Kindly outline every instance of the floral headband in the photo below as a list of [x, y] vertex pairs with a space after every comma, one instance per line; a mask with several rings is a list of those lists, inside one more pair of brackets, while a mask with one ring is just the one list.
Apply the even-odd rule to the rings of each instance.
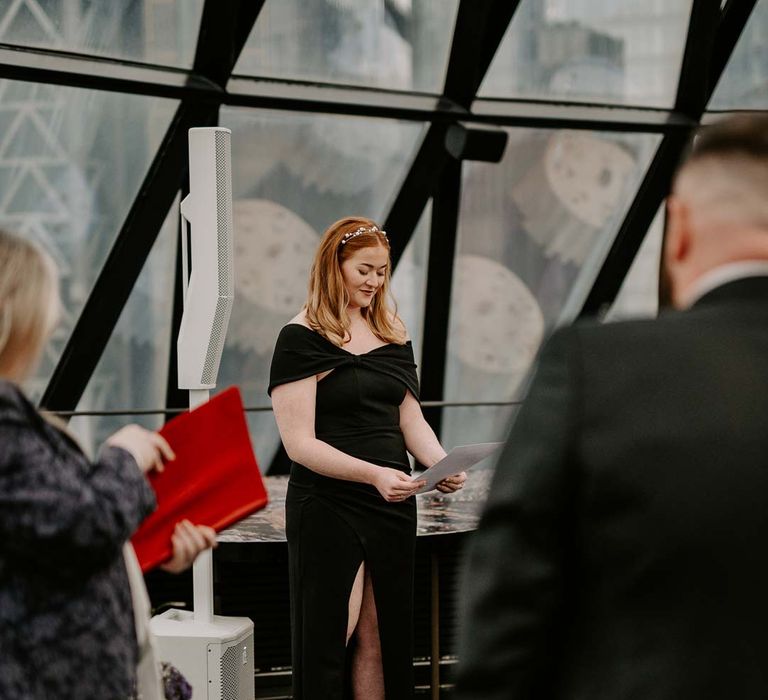
[[375, 225], [371, 226], [362, 226], [355, 230], [345, 234], [342, 239], [340, 245], [345, 245], [350, 240], [364, 233], [381, 233], [387, 242], [388, 240], [386, 232], [380, 229]]

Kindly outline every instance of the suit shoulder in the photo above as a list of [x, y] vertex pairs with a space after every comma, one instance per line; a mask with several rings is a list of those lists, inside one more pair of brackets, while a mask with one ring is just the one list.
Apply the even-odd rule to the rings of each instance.
[[601, 344], [613, 342], [620, 342], [625, 339], [640, 341], [646, 338], [650, 340], [660, 336], [667, 337], [676, 327], [683, 331], [695, 321], [688, 315], [677, 312], [663, 313], [657, 318], [630, 319], [603, 323], [593, 320], [580, 321], [571, 326], [571, 331], [582, 344]]
[[649, 362], [656, 366], [678, 366], [680, 359], [690, 357], [702, 340], [702, 334], [707, 335], [713, 327], [695, 314], [682, 312], [668, 312], [654, 319], [638, 319], [601, 323], [594, 321], [580, 322], [573, 325], [566, 335], [570, 338], [569, 351], [577, 354], [580, 366], [591, 382], [602, 376], [628, 375], [638, 371], [646, 371]]

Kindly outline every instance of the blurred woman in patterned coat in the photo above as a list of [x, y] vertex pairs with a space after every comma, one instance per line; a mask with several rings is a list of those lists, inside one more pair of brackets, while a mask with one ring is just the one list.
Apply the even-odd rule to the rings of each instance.
[[[135, 425], [127, 426], [109, 438], [95, 460], [88, 459], [65, 428], [42, 416], [25, 396], [19, 385], [32, 373], [58, 316], [57, 274], [52, 260], [35, 245], [0, 230], [0, 699], [29, 700], [60, 698], [119, 700], [136, 692], [137, 667], [145, 651], [139, 648], [132, 595], [147, 593], [130, 589], [126, 564], [124, 546], [138, 525], [155, 507], [155, 496], [144, 475], [174, 455], [162, 436]], [[214, 532], [182, 522], [174, 535], [174, 556], [164, 567], [175, 572], [189, 565], [198, 552], [214, 543]], [[152, 664], [144, 697], [161, 697], [156, 669]]]

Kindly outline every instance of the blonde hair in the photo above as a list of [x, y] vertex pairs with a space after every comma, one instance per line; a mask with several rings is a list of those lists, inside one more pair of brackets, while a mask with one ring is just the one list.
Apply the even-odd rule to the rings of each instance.
[[[346, 217], [332, 224], [323, 234], [310, 271], [308, 297], [305, 306], [306, 318], [310, 327], [340, 347], [350, 340], [350, 319], [347, 310], [350, 299], [344, 283], [341, 268], [342, 263], [360, 249], [381, 246], [389, 253], [390, 247], [386, 236], [372, 220], [361, 217]], [[383, 280], [369, 306], [361, 308], [361, 314], [376, 337], [387, 343], [403, 344], [405, 340], [404, 328], [396, 323], [396, 305], [390, 294], [391, 265], [387, 265]], [[394, 307], [388, 306], [390, 298]]]
[[0, 229], [0, 376], [13, 379], [22, 379], [33, 367], [58, 318], [59, 309], [58, 286], [58, 277], [55, 265], [49, 255], [33, 243]]

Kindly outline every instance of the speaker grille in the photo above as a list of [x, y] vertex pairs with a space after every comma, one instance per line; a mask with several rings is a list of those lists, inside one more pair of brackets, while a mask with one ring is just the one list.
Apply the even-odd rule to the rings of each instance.
[[242, 653], [240, 650], [240, 645], [236, 644], [226, 649], [220, 660], [221, 700], [239, 700], [240, 682], [240, 661]]
[[201, 380], [202, 384], [214, 384], [216, 380], [222, 350], [225, 340], [227, 327], [233, 301], [232, 297], [222, 297], [220, 296], [217, 301], [212, 329], [203, 369]]
[[217, 131], [215, 135], [215, 157], [217, 212], [218, 296], [213, 325], [202, 373], [201, 384], [215, 384], [234, 297], [232, 193], [230, 133]]
[[217, 220], [218, 263], [219, 271], [219, 294], [223, 296], [231, 296], [233, 292], [233, 230], [231, 164], [230, 134], [225, 132], [216, 132], [215, 137]]

